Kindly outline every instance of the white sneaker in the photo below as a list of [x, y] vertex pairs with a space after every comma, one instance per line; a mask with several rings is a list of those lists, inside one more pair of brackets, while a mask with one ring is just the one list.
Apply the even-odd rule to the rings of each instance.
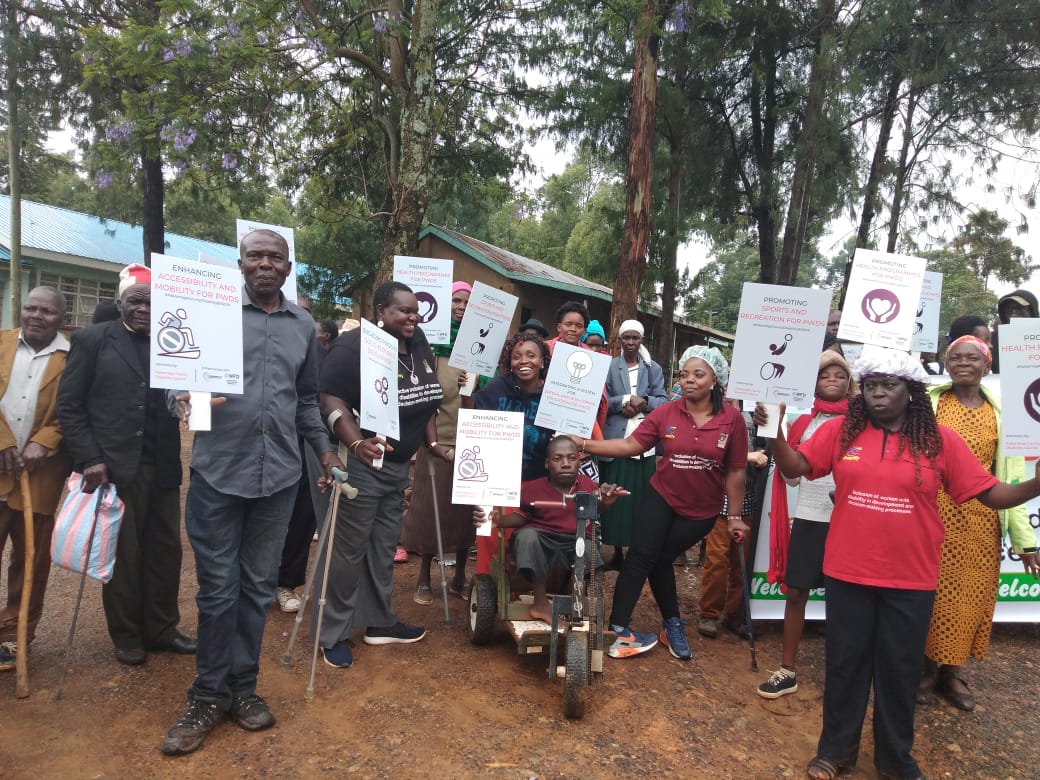
[[287, 613], [295, 613], [301, 608], [301, 598], [291, 589], [282, 587], [278, 587], [276, 597], [280, 610]]

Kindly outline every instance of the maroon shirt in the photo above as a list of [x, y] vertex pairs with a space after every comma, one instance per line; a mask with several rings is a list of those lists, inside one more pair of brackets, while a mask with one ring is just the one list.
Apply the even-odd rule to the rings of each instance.
[[[528, 519], [525, 527], [562, 534], [574, 534], [576, 530], [575, 503], [569, 500], [564, 506], [563, 494], [550, 483], [548, 476], [521, 483], [521, 507], [514, 512]], [[579, 474], [575, 483], [568, 493], [582, 492], [597, 493], [598, 485], [583, 474]], [[553, 502], [554, 506], [547, 506], [530, 507], [530, 502]]]
[[747, 464], [748, 446], [746, 425], [741, 414], [726, 403], [720, 412], [699, 428], [685, 408], [685, 400], [681, 399], [657, 406], [631, 435], [645, 450], [661, 443], [664, 455], [649, 483], [678, 515], [692, 519], [706, 519], [721, 514], [726, 496], [725, 481], [728, 470], [745, 470]]

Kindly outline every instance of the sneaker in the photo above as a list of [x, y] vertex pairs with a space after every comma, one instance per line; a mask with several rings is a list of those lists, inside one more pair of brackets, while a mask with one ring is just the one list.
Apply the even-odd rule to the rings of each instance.
[[0, 671], [4, 671], [12, 669], [16, 667], [17, 646], [15, 642], [4, 642], [0, 644]]
[[698, 634], [711, 639], [717, 638], [718, 632], [718, 618], [705, 617], [700, 620], [697, 627]]
[[276, 720], [268, 705], [263, 698], [255, 694], [235, 697], [232, 701], [230, 712], [232, 719], [242, 728], [248, 731], [257, 731], [272, 727]]
[[161, 750], [166, 755], [184, 755], [196, 751], [202, 744], [205, 738], [224, 717], [224, 713], [218, 705], [192, 699], [184, 716], [173, 725], [166, 735]]
[[349, 668], [352, 664], [352, 650], [349, 639], [339, 643], [332, 648], [321, 648], [323, 658], [326, 664], [335, 668]]
[[779, 670], [775, 671], [767, 681], [758, 686], [757, 691], [758, 695], [767, 699], [776, 699], [788, 694], [795, 693], [798, 689], [798, 685], [796, 679], [796, 675], [794, 671], [781, 667]]
[[616, 638], [608, 650], [608, 655], [613, 658], [625, 658], [644, 653], [652, 649], [657, 643], [657, 636], [633, 631], [629, 628], [612, 625], [611, 630], [615, 632]]
[[672, 617], [665, 620], [663, 624], [663, 629], [660, 634], [660, 640], [668, 649], [672, 656], [680, 660], [691, 660], [692, 652], [685, 634], [686, 621], [676, 617]]
[[409, 557], [407, 550], [400, 546], [399, 545], [396, 549], [393, 560], [395, 564], [407, 563]]
[[278, 587], [276, 593], [277, 602], [281, 611], [287, 613], [295, 613], [301, 608], [301, 599], [292, 589], [283, 587]]
[[381, 645], [399, 643], [412, 643], [417, 642], [424, 638], [427, 632], [424, 627], [403, 625], [400, 621], [389, 627], [368, 627], [364, 636], [364, 642], [369, 645]]

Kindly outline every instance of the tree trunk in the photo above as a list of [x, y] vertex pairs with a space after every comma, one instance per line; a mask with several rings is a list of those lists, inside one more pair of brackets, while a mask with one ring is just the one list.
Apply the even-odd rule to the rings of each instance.
[[797, 276], [811, 202], [813, 172], [819, 148], [819, 128], [824, 110], [825, 92], [830, 83], [832, 58], [834, 48], [835, 0], [824, 0], [820, 5], [815, 55], [811, 72], [804, 120], [799, 139], [778, 272], [779, 284], [794, 285]]
[[400, 129], [400, 167], [395, 178], [392, 209], [384, 232], [380, 263], [376, 276], [376, 285], [392, 278], [394, 255], [409, 254], [415, 252], [428, 204], [428, 176], [429, 164], [438, 127], [435, 106], [435, 70], [436, 36], [442, 0], [422, 0], [415, 4], [413, 11], [412, 42], [410, 53], [410, 77], [397, 78], [409, 53], [401, 46], [392, 47], [393, 93], [402, 106]]
[[909, 175], [908, 166], [909, 153], [913, 138], [913, 120], [918, 98], [915, 90], [911, 88], [908, 98], [902, 145], [898, 166], [895, 173], [895, 181], [891, 206], [888, 237], [886, 251], [893, 254], [896, 249], [903, 202], [903, 195]]
[[17, 6], [12, 2], [7, 4], [7, 13], [4, 20], [5, 49], [7, 53], [7, 102], [8, 124], [7, 128], [10, 210], [10, 294], [11, 328], [19, 327], [22, 304], [21, 289], [22, 285], [21, 272], [21, 169], [20, 128], [18, 112], [18, 53], [17, 49], [18, 33]]
[[677, 281], [678, 275], [677, 260], [679, 237], [679, 224], [680, 196], [682, 181], [682, 158], [683, 150], [681, 140], [673, 139], [671, 143], [668, 177], [668, 203], [666, 233], [664, 244], [661, 324], [657, 336], [654, 353], [666, 376], [670, 376], [670, 368], [675, 359], [673, 351], [674, 317], [677, 292]]
[[613, 295], [609, 340], [616, 343], [620, 324], [625, 320], [635, 318], [641, 281], [645, 273], [647, 249], [649, 244], [651, 193], [653, 174], [653, 150], [657, 95], [657, 63], [659, 39], [656, 33], [656, 0], [646, 0], [640, 16], [640, 26], [636, 43], [630, 95], [629, 142], [625, 180], [626, 188], [626, 206], [619, 260]]
[[752, 79], [750, 91], [751, 132], [754, 159], [757, 172], [758, 189], [747, 194], [751, 203], [751, 213], [757, 227], [760, 265], [759, 283], [776, 284], [777, 262], [777, 221], [778, 197], [776, 189], [775, 159], [777, 60], [770, 29], [772, 15], [777, 13], [776, 0], [769, 0], [767, 4], [769, 12], [757, 33], [752, 55]]
[[[877, 211], [879, 190], [895, 115], [899, 104], [899, 93], [904, 77], [903, 70], [894, 65], [880, 119], [878, 138], [865, 189], [863, 206], [857, 234], [856, 248], [865, 248], [869, 246], [872, 223]], [[853, 257], [849, 256], [846, 263], [838, 308], [843, 308], [852, 267]]]
[[143, 265], [150, 266], [151, 253], [165, 254], [164, 215], [164, 188], [161, 155], [157, 144], [145, 140], [141, 152], [141, 158], [143, 181]]

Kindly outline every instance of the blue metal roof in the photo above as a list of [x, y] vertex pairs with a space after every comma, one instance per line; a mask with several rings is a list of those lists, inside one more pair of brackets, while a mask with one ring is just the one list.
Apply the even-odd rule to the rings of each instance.
[[[119, 268], [142, 259], [143, 227], [115, 220], [103, 220], [99, 217], [22, 199], [22, 245], [24, 255], [33, 256], [33, 250], [40, 250], [112, 263]], [[236, 264], [238, 255], [236, 247], [165, 232], [166, 254], [187, 259], [196, 259], [200, 252]], [[10, 196], [0, 195], [0, 257], [10, 260]]]

